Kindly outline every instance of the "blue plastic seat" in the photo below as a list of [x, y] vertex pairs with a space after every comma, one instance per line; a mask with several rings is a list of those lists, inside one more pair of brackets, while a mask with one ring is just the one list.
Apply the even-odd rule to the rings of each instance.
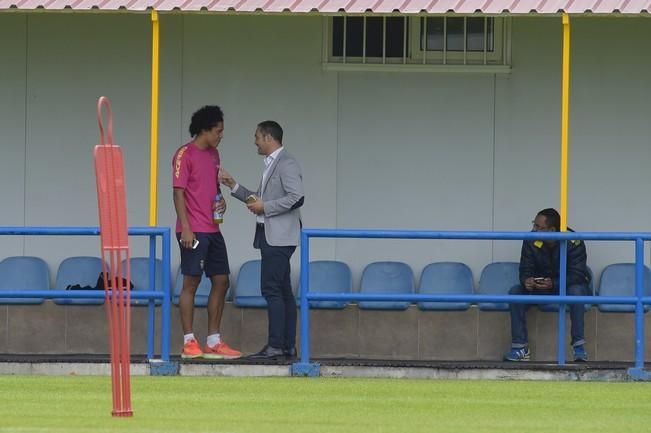
[[[348, 265], [339, 261], [322, 260], [310, 262], [309, 267], [309, 287], [311, 293], [326, 293], [331, 294], [352, 292], [352, 274]], [[349, 301], [309, 301], [310, 308], [323, 309], [344, 309]], [[299, 299], [300, 297], [300, 286], [299, 288]]]
[[[131, 257], [131, 281], [134, 286], [132, 291], [146, 291], [150, 290], [149, 257]], [[154, 290], [162, 292], [162, 277], [163, 265], [161, 259], [155, 259]], [[131, 305], [148, 305], [149, 299], [131, 299]], [[156, 298], [155, 305], [161, 305], [161, 300]], [[126, 260], [123, 260], [122, 265], [122, 269], [125, 270], [125, 264]]]
[[[65, 290], [68, 285], [75, 285], [96, 287], [98, 278], [102, 270], [102, 261], [99, 257], [85, 256], [68, 257], [61, 263], [57, 271], [55, 286], [55, 290]], [[83, 299], [55, 298], [54, 303], [64, 305], [99, 305], [104, 303], [104, 298], [92, 299]], [[70, 292], [74, 294], [75, 290]]]
[[[635, 296], [635, 263], [618, 263], [606, 266], [602, 272], [598, 296]], [[635, 312], [635, 305], [629, 304], [599, 304], [598, 307], [601, 312]], [[651, 270], [645, 266], [644, 269], [644, 296], [651, 296]], [[644, 310], [649, 311], [649, 305], [644, 305]]]
[[266, 308], [267, 304], [261, 293], [261, 260], [252, 260], [246, 262], [240, 267], [234, 291], [234, 304], [239, 307]]
[[[540, 311], [547, 312], [558, 312], [559, 306], [558, 304], [539, 304], [538, 307]], [[586, 267], [590, 276], [590, 282], [588, 285], [588, 291], [590, 295], [594, 295], [594, 275], [590, 267]], [[585, 304], [585, 310], [588, 311], [592, 306], [592, 304]]]
[[[479, 282], [478, 294], [487, 295], [507, 295], [512, 287], [519, 284], [519, 262], [496, 262], [486, 265], [482, 271]], [[480, 310], [487, 311], [509, 311], [509, 303], [480, 302], [479, 305]]]
[[[202, 275], [201, 280], [196, 292], [194, 305], [197, 307], [206, 307], [208, 302], [208, 298], [210, 294], [212, 284], [210, 279], [203, 274]], [[180, 295], [183, 285], [183, 275], [179, 266], [177, 274], [172, 300], [173, 304], [178, 305]], [[226, 300], [230, 300], [231, 289], [230, 287], [226, 294]]]
[[[455, 262], [440, 262], [427, 265], [422, 272], [418, 289], [418, 294], [439, 294], [462, 295], [471, 295], [473, 292], [473, 277], [470, 269], [466, 264]], [[470, 302], [419, 302], [418, 307], [422, 310], [440, 310], [461, 311], [466, 310], [470, 307]]]
[[[414, 294], [414, 277], [412, 269], [406, 264], [402, 262], [381, 261], [369, 264], [364, 270], [361, 278], [360, 293]], [[399, 301], [360, 301], [358, 305], [360, 309], [402, 310], [406, 310], [409, 306], [411, 302]]]
[[[47, 264], [41, 258], [28, 256], [17, 256], [6, 258], [0, 262], [0, 290], [49, 290], [49, 272]], [[44, 298], [0, 298], [0, 304], [43, 304]]]

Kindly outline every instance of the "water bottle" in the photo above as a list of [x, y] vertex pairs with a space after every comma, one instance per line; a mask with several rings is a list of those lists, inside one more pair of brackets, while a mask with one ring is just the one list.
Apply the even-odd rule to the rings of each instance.
[[[223, 222], [223, 213], [216, 209], [214, 209], [213, 212], [213, 223], [216, 224], [222, 224]], [[215, 198], [215, 203], [217, 203], [221, 201], [222, 197], [223, 196], [219, 193], [218, 193]]]

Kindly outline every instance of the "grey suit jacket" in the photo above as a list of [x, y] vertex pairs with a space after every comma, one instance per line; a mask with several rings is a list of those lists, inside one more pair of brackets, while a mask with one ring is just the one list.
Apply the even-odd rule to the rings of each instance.
[[[299, 246], [301, 225], [299, 207], [303, 204], [304, 192], [301, 170], [297, 160], [284, 149], [272, 163], [265, 181], [265, 185], [261, 184], [255, 192], [246, 188], [240, 184], [236, 190], [230, 194], [244, 203], [249, 195], [255, 194], [264, 201], [264, 215], [265, 235], [267, 243], [272, 246]], [[260, 246], [254, 244], [255, 249]]]

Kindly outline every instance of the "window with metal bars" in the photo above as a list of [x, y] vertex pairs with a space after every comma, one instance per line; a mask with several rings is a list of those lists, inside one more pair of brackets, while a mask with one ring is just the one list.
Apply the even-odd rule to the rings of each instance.
[[509, 69], [510, 57], [510, 33], [507, 19], [495, 17], [377, 17], [342, 16], [329, 18], [325, 30], [328, 34], [323, 61], [326, 65], [370, 65], [375, 69], [380, 69], [376, 65], [474, 66], [499, 67], [505, 70]]
[[332, 56], [339, 58], [358, 58], [363, 59], [384, 58], [403, 58], [407, 50], [408, 32], [408, 20], [398, 17], [332, 17]]
[[443, 17], [432, 17], [428, 18], [421, 18], [420, 23], [422, 31], [422, 35], [420, 39], [420, 49], [424, 51], [434, 51], [443, 52], [445, 43], [445, 50], [452, 52], [461, 52], [465, 51], [470, 52], [494, 51], [494, 18], [485, 17], [453, 17], [449, 18]]

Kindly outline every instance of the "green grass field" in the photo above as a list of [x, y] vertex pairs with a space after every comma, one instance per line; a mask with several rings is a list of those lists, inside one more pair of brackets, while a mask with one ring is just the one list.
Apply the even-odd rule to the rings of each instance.
[[111, 418], [110, 381], [109, 377], [86, 377], [0, 376], [0, 432], [180, 432], [261, 433], [350, 432], [354, 433], [381, 432], [401, 433], [432, 432], [610, 432], [614, 433], [651, 431], [651, 384], [643, 383], [406, 380], [321, 378], [317, 379], [297, 378], [134, 377], [133, 385], [134, 418]]

